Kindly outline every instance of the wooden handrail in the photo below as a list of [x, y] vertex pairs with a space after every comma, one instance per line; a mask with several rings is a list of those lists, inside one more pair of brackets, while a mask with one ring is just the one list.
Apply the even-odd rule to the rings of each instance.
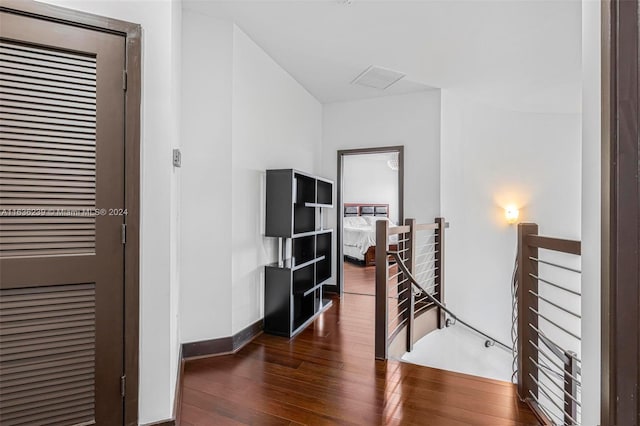
[[581, 255], [581, 242], [579, 241], [555, 238], [537, 235], [527, 235], [526, 243], [531, 247], [550, 250], [565, 253], [576, 255]]
[[[403, 233], [407, 233], [410, 232], [410, 228], [407, 224], [403, 226], [398, 226], [390, 227], [389, 230], [389, 235], [395, 235]], [[388, 225], [388, 221], [384, 221], [382, 222], [387, 222]], [[379, 223], [380, 221], [376, 222]]]
[[437, 221], [440, 219], [442, 219], [442, 223], [444, 223], [444, 228], [449, 228], [450, 224], [449, 223], [444, 221], [444, 218], [436, 218], [436, 222], [435, 223], [425, 224], [417, 224], [415, 227], [416, 231], [437, 230], [441, 226], [440, 222]]

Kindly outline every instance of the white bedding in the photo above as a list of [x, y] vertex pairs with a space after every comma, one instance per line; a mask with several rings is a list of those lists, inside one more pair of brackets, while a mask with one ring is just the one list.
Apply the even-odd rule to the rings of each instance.
[[365, 259], [364, 254], [361, 253], [359, 248], [354, 246], [343, 245], [343, 255], [360, 261], [364, 261]]
[[[369, 247], [376, 245], [376, 237], [375, 222], [379, 220], [389, 220], [388, 218], [367, 216], [360, 216], [356, 217], [345, 217], [343, 221], [343, 234], [344, 254], [362, 260]], [[394, 244], [397, 243], [397, 234], [390, 236], [390, 243]], [[357, 250], [361, 254], [362, 258], [351, 255]]]

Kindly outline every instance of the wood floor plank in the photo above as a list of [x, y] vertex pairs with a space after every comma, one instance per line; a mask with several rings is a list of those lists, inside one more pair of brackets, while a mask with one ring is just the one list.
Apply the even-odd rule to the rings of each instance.
[[473, 425], [537, 425], [534, 415], [518, 399], [513, 384], [390, 360], [383, 362], [374, 360], [373, 341], [373, 296], [345, 294], [342, 300], [334, 298], [334, 305], [299, 336], [291, 340], [263, 334], [236, 354], [188, 361], [184, 370], [181, 420], [184, 426], [253, 424], [258, 425]]
[[181, 415], [181, 426], [185, 424], [190, 424], [194, 426], [218, 425], [225, 426], [246, 426], [244, 424], [222, 415], [204, 410], [190, 404], [184, 404], [184, 402], [182, 407], [183, 411]]
[[[243, 424], [252, 425], [257, 424], [267, 426], [284, 426], [291, 425], [292, 421], [253, 409], [243, 404], [220, 398], [211, 398], [208, 394], [189, 388], [185, 388], [185, 393], [190, 405], [198, 408], [208, 413], [224, 417]], [[301, 423], [293, 423], [298, 425]]]

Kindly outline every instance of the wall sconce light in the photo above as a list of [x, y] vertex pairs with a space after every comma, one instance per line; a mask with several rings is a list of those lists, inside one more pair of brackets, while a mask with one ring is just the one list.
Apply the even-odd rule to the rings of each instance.
[[511, 206], [507, 206], [505, 209], [505, 217], [508, 223], [512, 224], [517, 222], [519, 216], [519, 212], [518, 208], [512, 205]]

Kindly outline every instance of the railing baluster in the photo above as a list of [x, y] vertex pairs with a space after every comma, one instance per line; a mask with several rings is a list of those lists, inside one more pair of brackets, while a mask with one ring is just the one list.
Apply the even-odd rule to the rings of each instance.
[[[407, 314], [407, 324], [406, 337], [407, 335], [406, 348], [407, 352], [411, 352], [413, 349], [414, 334], [415, 302], [414, 292], [412, 290], [412, 284], [408, 279], [408, 277], [404, 277], [406, 281], [403, 286], [403, 290], [405, 289], [409, 290], [406, 293], [408, 299], [409, 307]], [[409, 236], [405, 243], [408, 250], [407, 255], [408, 263], [408, 267], [411, 273], [415, 274], [416, 260], [416, 242], [417, 238], [416, 227], [416, 219], [406, 219], [404, 224], [410, 227]]]
[[538, 325], [538, 317], [531, 312], [530, 307], [538, 310], [538, 300], [530, 292], [538, 294], [538, 283], [529, 274], [538, 275], [538, 264], [530, 260], [531, 257], [538, 258], [538, 248], [530, 247], [527, 241], [528, 235], [536, 235], [538, 231], [538, 225], [529, 223], [519, 223], [518, 228], [518, 308], [518, 393], [523, 400], [531, 394], [538, 395], [538, 387], [536, 383], [538, 376], [537, 369], [526, 360], [532, 359], [538, 362], [538, 355], [530, 341], [538, 346], [538, 334], [534, 333], [530, 324], [536, 329]]
[[[572, 420], [577, 418], [577, 405], [576, 401], [577, 393], [577, 381], [573, 378], [577, 376], [578, 367], [577, 354], [571, 351], [565, 351], [566, 356], [564, 372], [565, 392], [564, 400], [565, 404], [565, 414], [564, 418], [566, 424], [573, 425]], [[570, 394], [573, 398], [569, 397]]]
[[375, 290], [376, 294], [375, 301], [375, 355], [376, 359], [386, 360], [388, 356], [388, 302], [387, 298], [388, 294], [389, 264], [387, 253], [389, 237], [389, 221], [376, 221], [376, 285]]
[[[439, 217], [434, 219], [438, 226], [436, 230], [436, 247], [435, 245], [436, 255], [435, 264], [434, 268], [438, 270], [438, 276], [436, 277], [435, 284], [439, 286], [438, 296], [437, 299], [441, 304], [445, 305], [444, 292], [444, 260], [445, 238], [445, 232], [446, 222], [443, 217]], [[438, 306], [438, 313], [437, 317], [438, 321], [438, 328], [441, 329], [446, 326], [446, 312]]]

